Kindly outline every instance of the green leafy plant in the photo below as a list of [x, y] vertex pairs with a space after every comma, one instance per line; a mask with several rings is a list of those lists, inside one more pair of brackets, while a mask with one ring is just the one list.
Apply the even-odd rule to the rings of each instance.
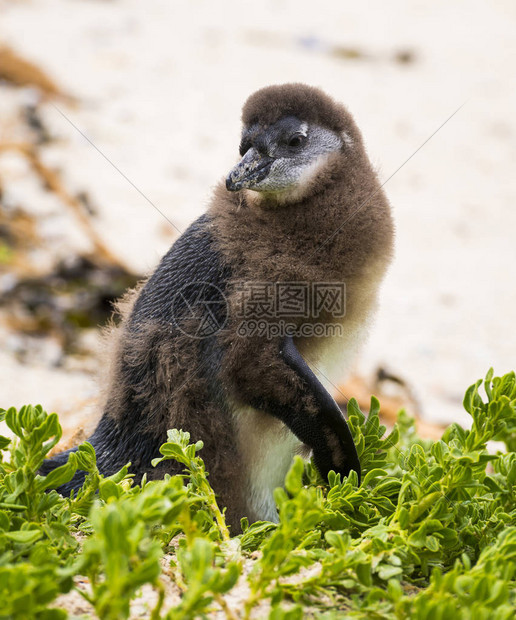
[[[282, 487], [275, 491], [279, 522], [242, 523], [243, 535], [231, 538], [201, 458], [202, 442], [191, 444], [188, 433], [171, 429], [154, 465], [173, 459], [184, 465], [184, 474], [134, 485], [129, 465], [108, 478], [99, 474], [93, 447], [83, 443], [65, 464], [45, 477], [38, 474], [39, 467], [62, 435], [56, 414], [47, 415], [40, 406], [0, 411], [0, 421], [5, 420], [11, 436], [0, 438], [0, 618], [65, 618], [68, 614], [55, 603], [56, 597], [75, 589], [90, 603], [98, 618], [127, 618], [144, 584], [155, 593], [148, 617], [169, 619], [208, 617], [216, 610], [232, 620], [259, 617], [293, 620], [314, 615], [326, 618], [443, 618], [504, 620], [513, 617], [516, 599], [516, 381], [514, 373], [495, 378], [491, 370], [484, 379], [467, 389], [463, 405], [471, 416], [470, 429], [452, 423], [437, 442], [418, 438], [413, 421], [402, 411], [390, 435], [380, 423], [378, 401], [373, 398], [367, 416], [353, 399], [348, 404], [349, 423], [364, 471], [361, 487], [354, 473], [343, 479], [332, 471], [324, 482], [312, 464], [296, 458]], [[82, 489], [70, 498], [61, 497], [54, 489], [72, 478], [79, 467], [87, 473]], [[164, 570], [182, 594], [179, 603], [167, 604]], [[88, 583], [87, 589], [76, 584], [79, 576]], [[502, 442], [507, 449], [497, 451], [494, 442]]]
[[[190, 434], [176, 429], [172, 429], [167, 432], [168, 441], [159, 449], [163, 457], [154, 459], [152, 463], [154, 467], [164, 461], [172, 459], [183, 464], [188, 473], [189, 483], [187, 488], [191, 499], [195, 500], [195, 521], [202, 530], [208, 528], [214, 537], [219, 537], [226, 542], [230, 539], [229, 532], [222, 513], [217, 503], [215, 494], [208, 482], [204, 462], [196, 454], [203, 446], [203, 441], [198, 441], [194, 444], [189, 444]], [[214, 520], [217, 528], [214, 528]]]
[[[62, 433], [56, 414], [47, 415], [40, 406], [35, 407], [27, 406], [20, 409], [0, 410], [0, 421], [5, 421], [8, 428], [14, 436], [14, 440], [1, 436], [0, 443], [3, 454], [0, 463], [0, 600], [6, 601], [0, 614], [11, 618], [50, 617], [47, 605], [53, 601], [58, 594], [69, 591], [72, 585], [71, 574], [68, 569], [70, 560], [78, 545], [70, 531], [71, 517], [67, 501], [51, 489], [72, 478], [76, 470], [76, 457], [72, 457], [67, 464], [46, 478], [38, 475], [37, 472], [47, 454], [57, 443]], [[66, 617], [63, 611], [53, 610], [52, 617]], [[3, 458], [9, 449], [9, 461]]]

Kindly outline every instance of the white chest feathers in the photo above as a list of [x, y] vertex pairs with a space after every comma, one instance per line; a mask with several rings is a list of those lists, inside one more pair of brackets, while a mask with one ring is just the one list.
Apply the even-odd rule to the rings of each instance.
[[273, 495], [274, 488], [283, 486], [286, 475], [296, 454], [308, 456], [308, 450], [281, 421], [269, 415], [249, 407], [234, 410], [238, 430], [237, 435], [239, 451], [242, 456], [244, 471], [244, 492], [250, 521], [263, 520], [278, 522], [278, 517]]

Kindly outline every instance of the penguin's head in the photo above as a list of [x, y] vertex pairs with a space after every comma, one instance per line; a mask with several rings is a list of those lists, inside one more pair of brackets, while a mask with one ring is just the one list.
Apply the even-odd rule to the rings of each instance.
[[240, 153], [242, 158], [227, 176], [226, 187], [229, 191], [250, 190], [281, 202], [291, 202], [303, 198], [313, 183], [337, 156], [350, 154], [354, 148], [361, 146], [361, 137], [352, 118], [345, 108], [317, 89], [303, 84], [286, 84], [279, 86], [272, 86], [259, 90], [248, 99], [243, 108], [243, 126]]

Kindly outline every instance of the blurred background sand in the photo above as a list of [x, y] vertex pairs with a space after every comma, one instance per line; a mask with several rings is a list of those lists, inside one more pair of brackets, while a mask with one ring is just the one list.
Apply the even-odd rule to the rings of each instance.
[[[56, 86], [57, 94], [41, 85], [16, 85], [11, 77], [0, 82], [0, 177], [4, 232], [0, 245], [0, 407], [40, 402], [48, 411], [58, 411], [69, 434], [78, 425], [94, 423], [99, 380], [105, 372], [96, 325], [83, 326], [68, 349], [57, 329], [20, 329], [20, 320], [28, 314], [21, 301], [5, 301], [20, 282], [30, 276], [46, 277], [60, 260], [109, 247], [118, 263], [137, 275], [149, 273], [180, 231], [205, 210], [213, 185], [228, 172], [238, 156], [241, 105], [250, 93], [266, 84], [300, 81], [319, 86], [347, 105], [356, 118], [393, 208], [397, 228], [396, 257], [381, 291], [380, 308], [366, 347], [356, 365], [361, 389], [374, 389], [378, 367], [404, 381], [406, 398], [424, 417], [436, 422], [466, 419], [460, 404], [465, 388], [493, 366], [498, 375], [515, 367], [516, 252], [514, 238], [516, 227], [516, 36], [516, 4], [510, 1], [405, 1], [352, 3], [340, 1], [184, 2], [164, 0], [0, 0], [0, 45], [39, 67]], [[41, 168], [56, 173], [66, 196], [50, 190]], [[14, 243], [8, 226], [25, 217], [21, 242]], [[40, 171], [19, 145], [30, 145]], [[79, 222], [88, 219], [95, 235]]]

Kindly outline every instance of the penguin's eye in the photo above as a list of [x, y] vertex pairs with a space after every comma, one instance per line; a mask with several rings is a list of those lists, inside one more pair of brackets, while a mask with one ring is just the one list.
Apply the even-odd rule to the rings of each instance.
[[306, 137], [300, 134], [297, 134], [293, 136], [288, 140], [288, 146], [290, 147], [297, 148], [301, 146], [305, 141]]

